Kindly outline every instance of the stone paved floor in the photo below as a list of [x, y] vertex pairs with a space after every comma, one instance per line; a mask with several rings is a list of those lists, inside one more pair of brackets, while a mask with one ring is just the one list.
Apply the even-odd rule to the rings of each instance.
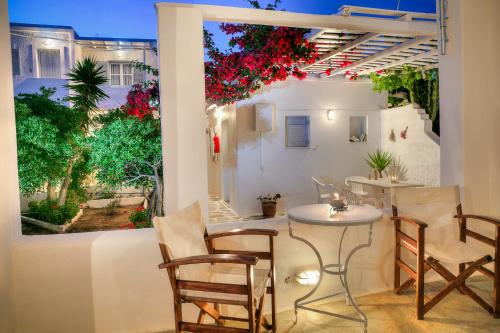
[[[368, 332], [373, 333], [391, 333], [396, 332], [411, 333], [500, 333], [500, 320], [492, 317], [468, 297], [457, 292], [453, 292], [426, 314], [425, 320], [419, 321], [415, 319], [414, 293], [409, 291], [403, 295], [396, 295], [391, 292], [380, 293], [358, 298], [358, 302], [369, 319]], [[361, 324], [302, 310], [299, 310], [298, 321], [295, 325], [293, 311], [286, 311], [278, 314], [278, 333], [359, 333], [363, 332]], [[468, 285], [482, 296], [491, 301], [490, 293], [492, 286], [491, 281], [481, 277], [472, 279]], [[345, 300], [318, 306], [317, 308], [336, 312], [340, 314], [349, 315], [354, 315], [353, 307], [346, 307]], [[444, 283], [436, 283], [426, 284], [426, 291], [432, 296], [442, 287]]]
[[[412, 333], [486, 333], [500, 332], [500, 319], [496, 319], [491, 316], [467, 296], [454, 291], [426, 314], [425, 320], [419, 321], [415, 319], [416, 313], [414, 292], [409, 291], [403, 295], [396, 295], [391, 292], [380, 293], [359, 298], [358, 302], [368, 318], [368, 332], [373, 333], [399, 332]], [[299, 310], [298, 321], [295, 325], [293, 311], [282, 312], [278, 315], [279, 333], [291, 332], [316, 333], [336, 332], [349, 333], [354, 332], [359, 333], [363, 331], [360, 324], [301, 310]], [[491, 280], [483, 278], [476, 278], [470, 284], [477, 293], [491, 301], [490, 293], [492, 286]], [[354, 313], [351, 309], [345, 306], [345, 300], [320, 306], [318, 308], [331, 311], [336, 311], [341, 314], [350, 315]], [[426, 285], [426, 290], [432, 295], [438, 291], [444, 284], [439, 282]]]
[[209, 223], [218, 223], [225, 222], [238, 221], [242, 219], [227, 203], [216, 196], [212, 195], [209, 195], [209, 200], [208, 204], [209, 212]]

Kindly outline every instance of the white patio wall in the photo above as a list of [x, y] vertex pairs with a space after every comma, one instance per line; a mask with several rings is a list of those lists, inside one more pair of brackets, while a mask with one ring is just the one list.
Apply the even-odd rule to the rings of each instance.
[[[292, 78], [287, 81], [267, 87], [253, 97], [237, 104], [236, 119], [236, 130], [232, 132], [237, 136], [235, 149], [231, 149], [235, 155], [235, 174], [236, 198], [231, 198], [231, 203], [239, 214], [246, 215], [259, 214], [261, 209], [256, 198], [262, 194], [280, 192], [283, 196], [281, 209], [286, 209], [302, 204], [315, 202], [317, 193], [310, 177], [327, 175], [341, 181], [347, 176], [358, 175], [368, 176], [369, 170], [364, 160], [366, 154], [380, 147], [380, 109], [384, 107], [385, 100], [384, 95], [373, 92], [371, 81], [351, 81], [343, 79], [323, 80], [312, 79], [301, 81]], [[285, 148], [285, 119], [287, 115], [304, 115], [310, 117], [310, 148]], [[270, 103], [276, 106], [275, 132], [263, 133], [261, 142], [258, 133], [253, 130], [253, 107], [254, 103]], [[364, 143], [349, 143], [349, 116], [368, 116], [368, 141]], [[335, 119], [327, 120], [327, 109], [335, 109]]]
[[[144, 332], [158, 330], [165, 323], [172, 323], [168, 283], [150, 266], [157, 263], [158, 254], [151, 231], [123, 231], [65, 236], [23, 237], [21, 241], [11, 233], [18, 222], [19, 208], [17, 194], [14, 119], [11, 84], [9, 44], [4, 43], [8, 38], [6, 0], [2, 0], [0, 11], [0, 41], [3, 50], [0, 54], [0, 66], [7, 70], [0, 72], [1, 81], [5, 83], [0, 88], [1, 134], [0, 147], [5, 163], [0, 164], [3, 183], [0, 222], [0, 294], [0, 331], [11, 332], [5, 325], [10, 319], [3, 309], [8, 309], [9, 282], [14, 280], [16, 288], [17, 332], [118, 332], [131, 331]], [[495, 16], [500, 4], [495, 0], [476, 2], [461, 0], [449, 2], [449, 47], [447, 55], [440, 59], [442, 85], [446, 90], [441, 94], [443, 158], [442, 173], [446, 183], [464, 183], [464, 173], [468, 174], [465, 184], [474, 194], [474, 202], [484, 208], [484, 212], [498, 213], [498, 141], [492, 136], [497, 135], [498, 102], [495, 97], [498, 92], [498, 66], [495, 66], [499, 41], [495, 33], [486, 36], [487, 40], [478, 37], [498, 26]], [[17, 245], [13, 250], [16, 264], [14, 277], [10, 279], [10, 255], [9, 246], [13, 239]], [[161, 298], [161, 305], [147, 308]], [[476, 46], [490, 52], [478, 53]], [[464, 158], [470, 162], [464, 172]], [[471, 40], [476, 40], [481, 45], [471, 45]], [[464, 121], [469, 128], [464, 135]], [[124, 329], [124, 324], [137, 323]], [[70, 285], [61, 291], [58, 286]], [[467, 68], [466, 80], [461, 80]], [[145, 312], [137, 313], [145, 305]], [[464, 90], [464, 81], [469, 82]], [[109, 310], [109, 317], [103, 318]], [[82, 325], [76, 330], [76, 323]], [[467, 118], [462, 120], [465, 112]]]
[[[423, 109], [417, 109], [412, 105], [401, 107], [381, 110], [381, 149], [391, 152], [395, 157], [400, 159], [401, 163], [407, 168], [406, 178], [410, 181], [419, 182], [429, 186], [439, 186], [440, 182], [440, 154], [439, 137], [432, 132], [432, 123], [428, 118]], [[400, 138], [400, 133], [408, 126], [407, 139]], [[394, 130], [395, 136], [395, 141], [390, 139], [391, 130]]]

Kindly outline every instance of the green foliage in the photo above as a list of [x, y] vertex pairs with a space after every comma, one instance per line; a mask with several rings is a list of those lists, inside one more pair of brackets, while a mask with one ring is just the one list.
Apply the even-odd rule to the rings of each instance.
[[[20, 99], [16, 99], [15, 107], [16, 117], [17, 137], [18, 159], [18, 168], [21, 194], [32, 194], [43, 189], [48, 182], [56, 184], [63, 175], [66, 166], [66, 162], [72, 155], [73, 151], [71, 146], [67, 141], [63, 132], [50, 120], [55, 118], [49, 112], [66, 114], [67, 108], [62, 106], [56, 102], [52, 101], [47, 97], [41, 97], [38, 95], [34, 94]], [[25, 104], [21, 103], [21, 100], [32, 102], [37, 99], [46, 107], [45, 111], [51, 115], [47, 118], [36, 114]]]
[[386, 151], [377, 150], [376, 152], [372, 153], [368, 153], [368, 157], [369, 158], [365, 159], [370, 168], [371, 168], [378, 171], [380, 176], [382, 171], [392, 163], [393, 159], [393, 157], [391, 153]]
[[106, 211], [105, 213], [107, 216], [111, 216], [115, 215], [117, 207], [119, 206], [119, 200], [113, 200], [106, 206]]
[[103, 84], [107, 82], [107, 80], [102, 67], [98, 65], [97, 61], [93, 58], [87, 57], [80, 61], [77, 61], [75, 65], [67, 75], [69, 78], [69, 82], [65, 87], [70, 90], [71, 95], [67, 98], [73, 105], [74, 109], [80, 112], [82, 119], [81, 125], [83, 129], [88, 130], [89, 126], [92, 125], [92, 116], [98, 109], [98, 103], [103, 100], [104, 100], [110, 97], [99, 87]]
[[139, 229], [146, 228], [150, 228], [152, 227], [152, 223], [149, 219], [147, 211], [141, 206], [139, 206], [136, 210], [129, 215], [129, 221], [135, 226], [133, 227]]
[[64, 205], [59, 206], [56, 200], [47, 200], [36, 202], [29, 202], [29, 216], [39, 220], [58, 225], [61, 225], [69, 222], [72, 218], [76, 216], [79, 210], [79, 202], [77, 197], [72, 192], [68, 192], [68, 197]]
[[392, 107], [403, 105], [407, 102], [399, 96], [401, 92], [409, 94], [409, 101], [417, 104], [424, 108], [433, 122], [433, 129], [435, 133], [439, 134], [439, 78], [437, 69], [432, 69], [425, 71], [406, 66], [401, 70], [396, 70], [386, 71], [381, 75], [371, 72], [370, 77], [374, 85], [374, 91], [381, 92], [386, 91], [390, 93], [389, 98], [389, 102]]
[[256, 199], [263, 203], [268, 203], [273, 202], [271, 203], [276, 203], [279, 198], [281, 198], [281, 194], [279, 193], [275, 193], [277, 194], [271, 195], [272, 194], [262, 195], [260, 196]]
[[153, 174], [150, 165], [157, 163], [161, 160], [161, 134], [160, 121], [151, 117], [147, 117], [141, 120], [135, 117], [129, 117], [122, 119], [118, 119], [105, 126], [96, 132], [92, 142], [92, 148], [90, 161], [92, 166], [98, 170], [97, 177], [99, 181], [108, 186], [115, 188], [127, 185], [132, 185], [137, 187], [146, 186], [151, 186]]

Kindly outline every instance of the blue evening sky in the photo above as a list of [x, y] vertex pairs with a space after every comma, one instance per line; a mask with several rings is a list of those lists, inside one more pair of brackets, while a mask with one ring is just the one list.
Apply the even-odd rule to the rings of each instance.
[[[154, 7], [155, 0], [18, 0], [9, 0], [9, 13], [11, 22], [62, 25], [73, 26], [80, 36], [89, 36], [135, 38], [156, 38], [156, 17]], [[337, 9], [343, 5], [349, 5], [391, 9], [396, 9], [399, 0], [283, 0], [281, 7], [288, 11], [318, 14], [331, 14], [337, 12]], [[435, 12], [435, 0], [400, 0], [399, 9], [404, 11]], [[244, 7], [249, 7], [247, 1], [243, 0], [177, 0], [164, 2], [174, 2], [208, 4]], [[226, 40], [222, 34], [217, 33], [216, 24], [208, 24], [209, 29], [215, 34], [215, 39], [218, 46], [224, 49]], [[266, 5], [268, 0], [261, 0], [261, 4]]]

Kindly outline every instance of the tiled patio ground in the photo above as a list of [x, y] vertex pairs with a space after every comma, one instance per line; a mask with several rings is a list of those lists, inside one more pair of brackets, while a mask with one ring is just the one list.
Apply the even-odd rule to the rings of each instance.
[[[409, 291], [403, 295], [396, 295], [391, 292], [381, 293], [358, 298], [358, 303], [369, 318], [368, 333], [398, 333], [500, 333], [500, 319], [493, 318], [468, 297], [454, 291], [428, 313], [423, 321], [416, 320], [415, 316], [414, 293]], [[359, 333], [363, 331], [360, 324], [303, 310], [299, 310], [298, 321], [295, 325], [293, 311], [287, 311], [278, 314], [278, 333]], [[491, 291], [491, 281], [481, 277], [473, 279], [467, 284], [482, 296], [486, 296]], [[345, 299], [320, 306], [318, 308], [335, 312], [346, 315], [353, 315], [354, 310], [346, 306]], [[426, 292], [435, 294], [444, 284], [440, 282], [426, 284]]]
[[216, 223], [225, 222], [238, 221], [242, 219], [225, 201], [220, 199], [219, 197], [209, 193], [209, 200], [208, 204], [209, 214], [209, 219], [210, 223]]
[[[500, 332], [500, 320], [492, 317], [468, 297], [455, 291], [447, 297], [426, 314], [426, 318], [422, 321], [416, 320], [416, 314], [414, 292], [409, 291], [403, 295], [395, 295], [391, 291], [358, 298], [358, 303], [369, 318], [368, 333], [390, 333], [394, 332], [415, 333], [487, 333]], [[325, 333], [329, 332], [356, 333], [362, 332], [361, 325], [356, 323], [299, 310], [298, 323], [294, 325], [293, 311], [287, 311], [279, 314], [279, 332]], [[491, 281], [481, 277], [475, 278], [468, 284], [482, 296], [491, 299], [488, 293], [491, 289]], [[343, 300], [318, 307], [326, 310], [335, 311], [341, 314], [350, 315], [354, 313], [352, 309], [347, 308]], [[426, 292], [435, 294], [444, 284], [440, 282], [430, 284], [426, 284]]]

